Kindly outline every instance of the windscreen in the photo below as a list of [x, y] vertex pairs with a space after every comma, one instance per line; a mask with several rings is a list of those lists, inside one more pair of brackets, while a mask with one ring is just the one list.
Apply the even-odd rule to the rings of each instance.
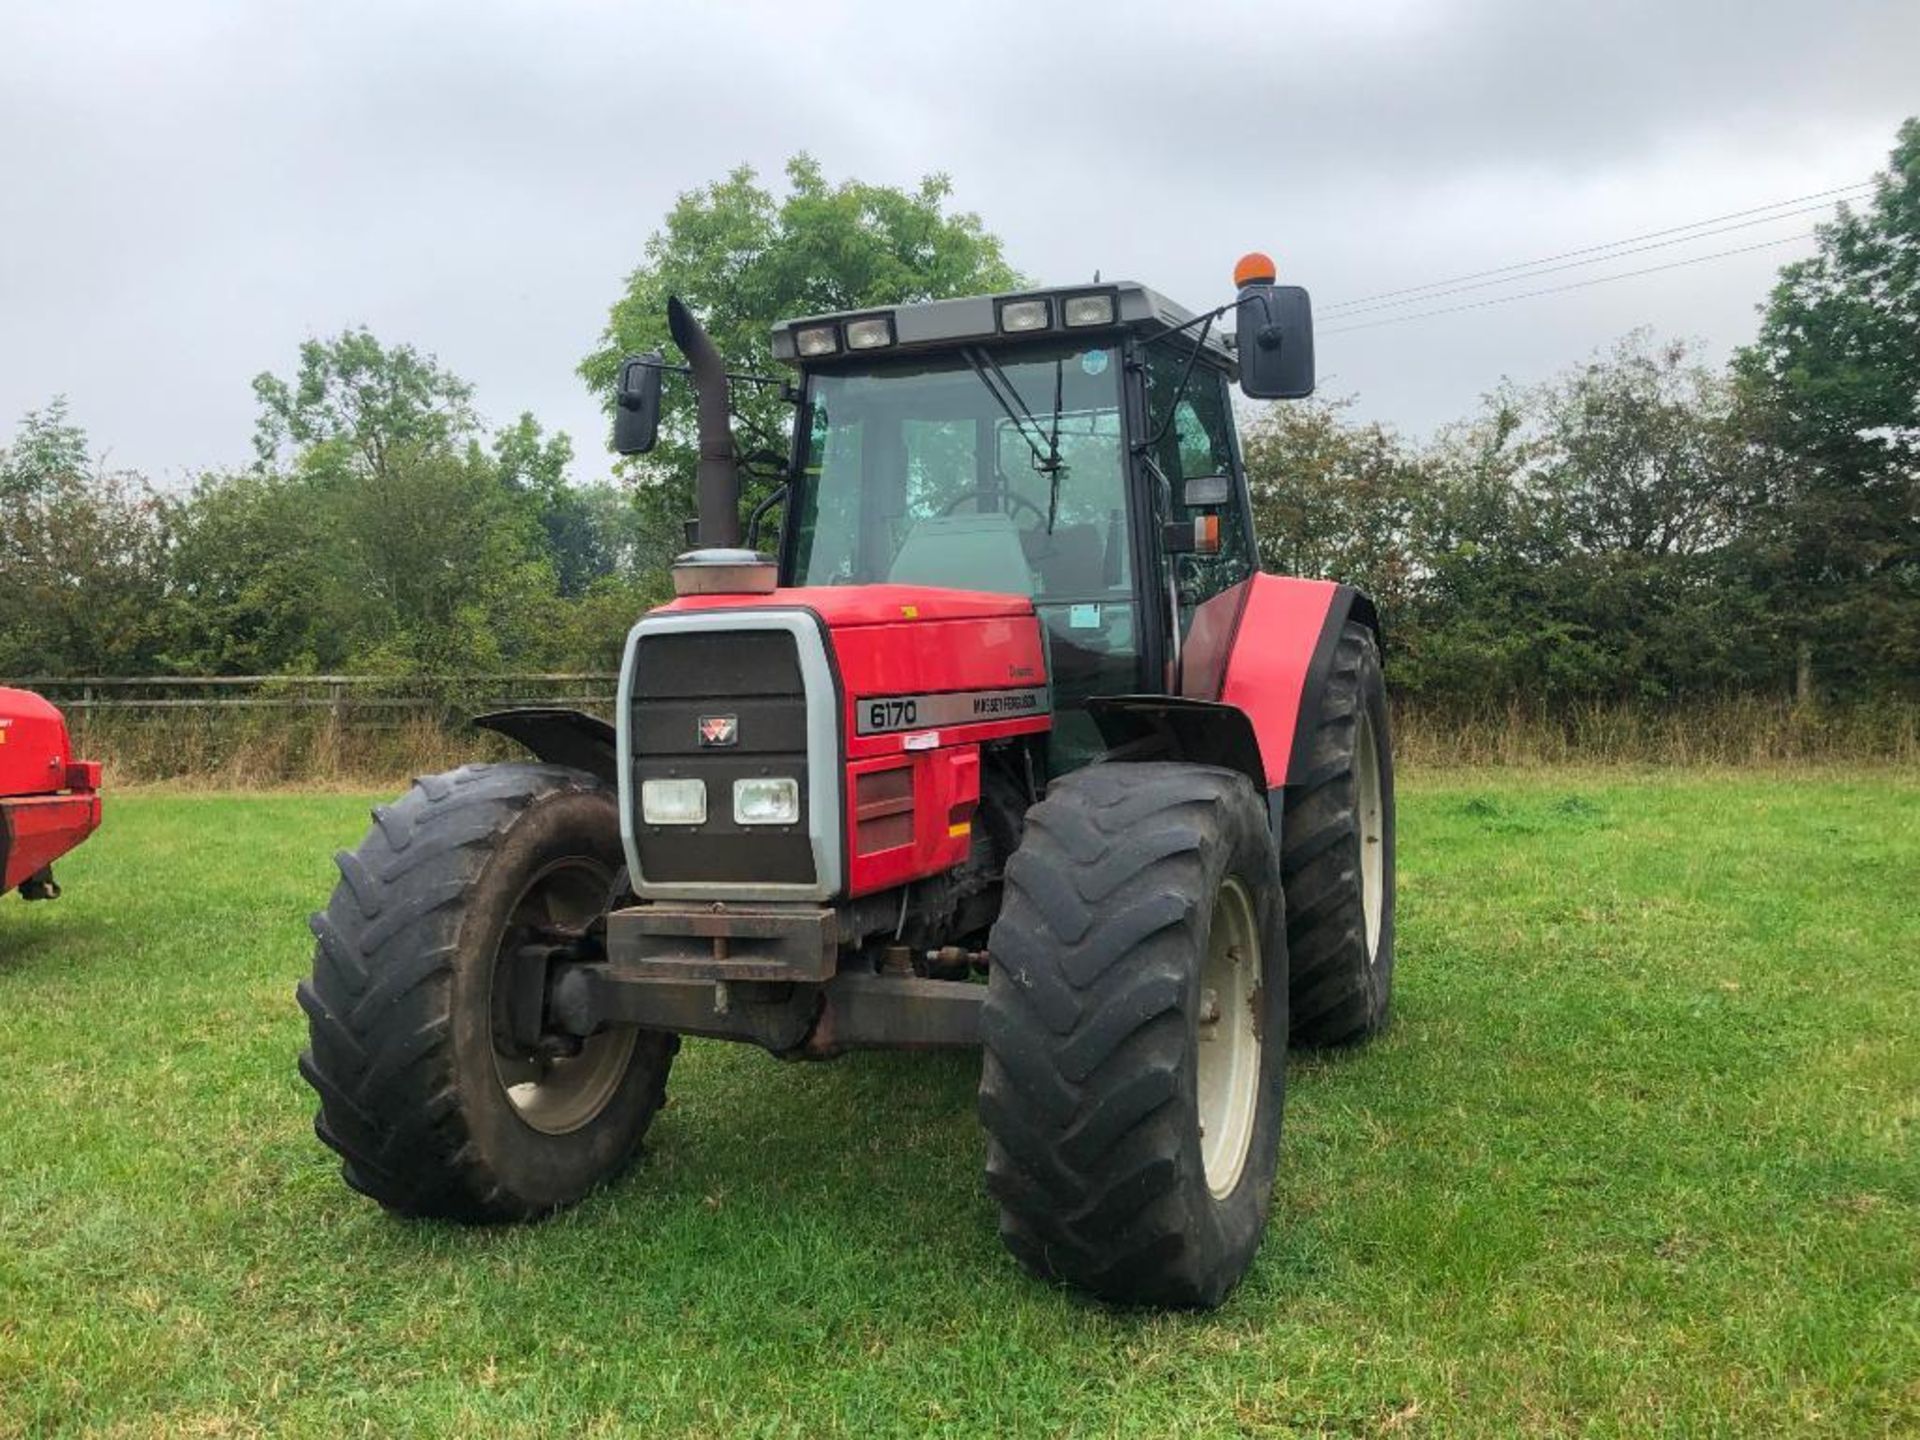
[[1056, 709], [1096, 694], [1135, 690], [1137, 647], [1119, 349], [1114, 345], [1065, 343], [992, 350], [979, 346], [931, 359], [900, 360], [812, 375], [808, 386], [806, 471], [796, 504], [793, 584], [913, 583], [1031, 596], [1051, 633]]
[[[1049, 346], [996, 355], [986, 350], [813, 376], [809, 392], [810, 431], [806, 481], [799, 510], [795, 583], [954, 582], [944, 573], [901, 573], [926, 548], [921, 564], [941, 566], [929, 547], [912, 545], [916, 534], [1007, 534], [1022, 552], [1017, 585], [999, 586], [1037, 597], [1074, 595], [1092, 598], [1130, 587], [1117, 355], [1108, 347]], [[1004, 566], [992, 578], [1010, 578]]]

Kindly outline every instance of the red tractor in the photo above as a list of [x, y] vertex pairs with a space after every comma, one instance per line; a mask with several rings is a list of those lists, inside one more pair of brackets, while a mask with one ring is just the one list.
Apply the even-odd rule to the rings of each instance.
[[[699, 401], [698, 545], [674, 565], [677, 599], [640, 619], [627, 638], [614, 724], [575, 711], [519, 710], [480, 717], [537, 757], [438, 774], [380, 810], [321, 915], [313, 976], [298, 989], [312, 1040], [300, 1066], [321, 1099], [316, 1125], [352, 1186], [399, 1213], [481, 1222], [534, 1218], [574, 1201], [628, 1164], [659, 1108], [682, 1035], [750, 1041], [782, 1057], [816, 1060], [861, 1047], [983, 1047], [978, 1107], [1003, 1240], [1028, 1270], [1122, 1302], [1214, 1306], [1246, 1272], [1267, 1220], [1280, 1136], [1288, 1042], [1356, 1043], [1386, 1021], [1393, 959], [1393, 783], [1375, 606], [1351, 587], [1260, 573], [1230, 393], [1299, 398], [1314, 384], [1309, 298], [1249, 256], [1235, 302], [1195, 316], [1138, 284], [1097, 284], [810, 317], [779, 326], [773, 348], [798, 383], [730, 375], [697, 320], [676, 300], [668, 319]], [[798, 409], [784, 480], [742, 530], [728, 381], [777, 384]], [[615, 448], [642, 454], [656, 438], [664, 365], [657, 353], [622, 363], [615, 408]], [[775, 555], [753, 549], [761, 518], [785, 502]]]
[[52, 862], [80, 844], [101, 824], [100, 763], [73, 760], [67, 727], [59, 710], [40, 696], [24, 690], [0, 687], [0, 895], [17, 890], [25, 900], [56, 899], [61, 892], [52, 872]]

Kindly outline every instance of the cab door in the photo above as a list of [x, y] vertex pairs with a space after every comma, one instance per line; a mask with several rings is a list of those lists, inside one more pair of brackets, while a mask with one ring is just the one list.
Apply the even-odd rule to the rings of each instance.
[[[1196, 518], [1211, 516], [1218, 520], [1218, 549], [1211, 553], [1167, 553], [1158, 526], [1153, 527], [1160, 592], [1166, 604], [1159, 621], [1168, 638], [1168, 663], [1174, 648], [1173, 629], [1183, 643], [1192, 627], [1194, 614], [1206, 601], [1250, 577], [1258, 568], [1246, 485], [1239, 455], [1227, 375], [1202, 360], [1187, 369], [1191, 350], [1172, 342], [1143, 347], [1147, 454], [1160, 474], [1148, 473], [1149, 494], [1156, 494], [1164, 523], [1189, 529]], [[1225, 498], [1189, 503], [1191, 481], [1219, 480]]]

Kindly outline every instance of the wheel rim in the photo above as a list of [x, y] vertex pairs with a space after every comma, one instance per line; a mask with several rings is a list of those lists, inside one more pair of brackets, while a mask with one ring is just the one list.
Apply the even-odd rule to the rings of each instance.
[[1258, 1098], [1262, 1046], [1258, 1010], [1261, 1000], [1261, 953], [1254, 911], [1248, 892], [1237, 879], [1228, 878], [1215, 897], [1201, 979], [1197, 1080], [1199, 1120], [1203, 1166], [1209, 1191], [1219, 1199], [1236, 1189], [1250, 1151]]
[[1354, 766], [1356, 819], [1358, 828], [1366, 950], [1370, 961], [1377, 960], [1383, 907], [1385, 850], [1384, 813], [1376, 733], [1369, 712], [1362, 707], [1358, 717]]
[[[638, 1035], [634, 1027], [617, 1027], [588, 1038], [575, 1056], [556, 1056], [521, 1053], [502, 1043], [503, 1026], [493, 1024], [495, 1073], [516, 1115], [531, 1128], [549, 1134], [565, 1134], [587, 1125], [605, 1109], [625, 1076]], [[547, 866], [528, 883], [512, 910], [495, 957], [489, 1013], [496, 1016], [495, 997], [502, 994], [501, 976], [515, 953], [525, 944], [560, 934], [578, 934], [603, 909], [611, 882], [610, 872], [594, 861], [570, 857]]]

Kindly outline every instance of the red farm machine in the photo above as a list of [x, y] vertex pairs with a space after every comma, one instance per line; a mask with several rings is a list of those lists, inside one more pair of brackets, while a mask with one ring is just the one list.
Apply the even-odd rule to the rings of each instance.
[[[1231, 395], [1297, 399], [1314, 386], [1310, 301], [1252, 255], [1236, 271], [1236, 301], [1196, 316], [1139, 284], [1093, 284], [810, 317], [778, 326], [772, 341], [789, 378], [731, 375], [695, 317], [675, 300], [667, 317], [685, 367], [641, 354], [620, 367], [614, 447], [632, 455], [654, 446], [664, 369], [688, 374], [698, 399], [698, 544], [674, 566], [676, 599], [640, 619], [627, 638], [614, 722], [551, 708], [479, 717], [536, 757], [422, 778], [345, 854], [300, 999], [311, 1025], [301, 1070], [321, 1097], [316, 1126], [352, 1186], [399, 1213], [480, 1222], [532, 1219], [574, 1201], [629, 1163], [660, 1106], [681, 1036], [723, 1037], [803, 1060], [869, 1047], [981, 1047], [986, 1176], [1006, 1245], [1029, 1270], [1120, 1302], [1213, 1306], [1247, 1270], [1266, 1222], [1279, 1146], [1288, 1043], [1357, 1043], [1384, 1025], [1393, 968], [1393, 778], [1374, 604], [1348, 586], [1260, 573]], [[782, 483], [743, 527], [728, 382], [776, 384], [797, 414]], [[785, 504], [770, 555], [753, 548], [761, 518]]]
[[85, 840], [101, 824], [100, 764], [73, 759], [67, 726], [59, 710], [38, 694], [0, 686], [0, 895], [17, 890], [25, 900], [54, 899], [61, 893], [52, 871], [52, 863]]

